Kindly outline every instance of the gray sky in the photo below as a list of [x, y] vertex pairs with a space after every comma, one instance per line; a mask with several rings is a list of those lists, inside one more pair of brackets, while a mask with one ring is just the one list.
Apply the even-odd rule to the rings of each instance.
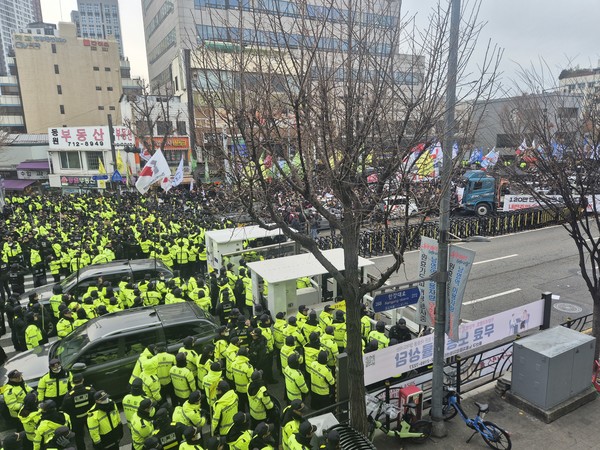
[[[533, 63], [538, 64], [540, 59], [544, 59], [556, 77], [562, 68], [578, 66], [583, 67], [598, 67], [600, 58], [600, 27], [596, 24], [600, 13], [600, 0], [483, 0], [480, 12], [479, 19], [487, 23], [482, 34], [482, 44], [489, 39], [505, 50], [500, 70], [504, 73], [503, 85], [513, 86], [511, 80], [516, 79], [519, 65], [529, 67]], [[131, 62], [133, 75], [147, 78], [144, 37], [141, 12], [141, 0], [120, 0], [121, 22], [123, 29], [125, 54]], [[76, 0], [42, 0], [43, 17], [46, 22], [57, 23], [61, 18], [62, 7], [62, 20], [70, 21], [70, 11], [76, 9]], [[416, 13], [419, 20], [425, 20], [432, 7], [437, 4], [437, 0], [403, 0], [403, 10], [407, 13]], [[475, 58], [481, 58], [481, 54], [476, 53]]]

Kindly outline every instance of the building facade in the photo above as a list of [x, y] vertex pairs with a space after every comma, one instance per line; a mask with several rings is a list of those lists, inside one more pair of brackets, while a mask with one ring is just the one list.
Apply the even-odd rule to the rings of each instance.
[[531, 129], [530, 124], [541, 118], [532, 115], [543, 113], [547, 115], [549, 124], [558, 130], [562, 121], [572, 120], [581, 116], [583, 104], [583, 96], [578, 94], [564, 94], [556, 92], [549, 92], [541, 94], [525, 94], [520, 96], [499, 98], [482, 102], [476, 102], [473, 106], [473, 118], [472, 122], [476, 127], [474, 135], [474, 146], [483, 148], [485, 153], [494, 146], [503, 155], [513, 155], [524, 139], [529, 146], [536, 138], [535, 131]]
[[90, 39], [115, 40], [118, 44], [120, 58], [124, 58], [121, 26], [118, 0], [77, 0], [78, 10], [71, 13], [71, 21], [77, 25], [77, 36]]
[[561, 92], [568, 94], [595, 95], [596, 96], [600, 95], [600, 67], [584, 69], [566, 69], [561, 72], [559, 76], [559, 88]]
[[[339, 24], [341, 30], [348, 14], [343, 1], [334, 1], [334, 8], [329, 8], [326, 3], [318, 0], [309, 0], [306, 5], [306, 10], [300, 11], [301, 5], [296, 3], [282, 0], [263, 1], [255, 0], [244, 2], [224, 0], [142, 0], [142, 6], [150, 84], [154, 86], [160, 86], [172, 81], [171, 64], [180, 54], [181, 49], [195, 48], [198, 43], [208, 41], [230, 42], [244, 45], [250, 44], [268, 47], [282, 43], [281, 36], [274, 29], [273, 17], [281, 18], [284, 24], [280, 29], [285, 29], [290, 39], [285, 43], [293, 46], [300, 47], [314, 38], [305, 30], [301, 30], [299, 24], [303, 19], [318, 21], [327, 20]], [[381, 26], [389, 27], [394, 25], [398, 19], [399, 2], [384, 2], [376, 0], [364, 0], [359, 7], [353, 6], [362, 16], [355, 22], [366, 29]], [[332, 49], [341, 44], [335, 36], [326, 36], [320, 43], [325, 51]], [[390, 51], [389, 43], [378, 41], [376, 51]], [[307, 29], [311, 30], [310, 23], [303, 23]]]
[[0, 2], [0, 76], [6, 76], [10, 74], [9, 65], [9, 58], [13, 53], [13, 49], [12, 34], [18, 30], [26, 27], [30, 23], [42, 21], [39, 0], [4, 0]]
[[27, 133], [43, 133], [51, 126], [75, 126], [107, 124], [107, 115], [111, 114], [114, 123], [120, 123], [119, 99], [122, 93], [121, 68], [118, 47], [114, 41], [95, 40], [76, 37], [76, 26], [71, 23], [60, 23], [58, 31], [55, 36], [42, 36], [20, 33], [14, 35], [15, 47], [15, 58], [18, 75], [18, 84]]

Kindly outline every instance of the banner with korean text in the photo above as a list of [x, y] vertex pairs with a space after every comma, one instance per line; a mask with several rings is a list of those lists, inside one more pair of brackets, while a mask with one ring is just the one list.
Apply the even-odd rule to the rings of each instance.
[[[543, 323], [544, 300], [539, 300], [491, 316], [460, 325], [459, 330], [460, 338], [455, 341], [446, 337], [445, 348], [445, 358], [460, 354], [493, 343], [538, 327]], [[365, 354], [363, 358], [365, 370], [365, 385], [369, 385], [433, 363], [433, 333], [429, 335], [373, 352]]]
[[108, 126], [96, 126], [92, 127], [82, 127], [48, 128], [49, 138], [49, 150], [85, 149], [98, 150], [111, 150], [111, 145]]
[[[475, 252], [465, 248], [454, 246], [450, 246], [449, 250], [448, 271], [447, 300], [446, 308], [447, 326], [446, 331], [450, 337], [456, 339], [458, 335], [458, 329], [463, 296], [468, 278], [475, 256]], [[422, 293], [417, 305], [417, 323], [429, 326], [434, 326], [435, 322], [436, 288], [436, 282], [431, 280], [418, 283]], [[437, 271], [438, 265], [438, 242], [433, 238], [421, 237], [419, 278], [427, 278]]]

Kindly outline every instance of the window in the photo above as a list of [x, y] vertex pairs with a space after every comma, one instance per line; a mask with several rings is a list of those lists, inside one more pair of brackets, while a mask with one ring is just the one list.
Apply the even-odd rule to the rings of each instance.
[[202, 322], [198, 323], [179, 324], [164, 327], [165, 337], [167, 342], [167, 346], [170, 346], [181, 343], [187, 336], [193, 336], [197, 338], [212, 336], [216, 328], [209, 322]]
[[65, 114], [65, 110], [64, 105], [59, 105], [60, 114]]
[[89, 48], [91, 48], [91, 51], [97, 51], [97, 47], [93, 46]]
[[88, 170], [99, 170], [100, 164], [99, 166], [99, 161], [103, 161], [102, 162], [104, 166], [103, 152], [97, 151], [87, 151], [89, 152], [85, 152]]
[[59, 74], [59, 67], [56, 63], [54, 66], [54, 72], [55, 74]]
[[56, 44], [52, 43], [51, 46], [52, 53], [54, 53], [55, 55], [56, 51]]
[[104, 106], [98, 106], [98, 110], [104, 110], [105, 109]]
[[558, 110], [558, 117], [562, 119], [573, 119], [577, 118], [578, 114], [578, 108], [574, 107], [559, 107]]
[[101, 86], [96, 86], [96, 90], [99, 91], [103, 90], [102, 89]]
[[173, 28], [165, 37], [162, 41], [158, 43], [156, 47], [149, 53], [148, 61], [151, 65], [155, 62], [165, 53], [172, 47], [175, 46], [177, 37], [175, 28]]
[[172, 1], [166, 1], [161, 7], [154, 17], [152, 19], [146, 28], [146, 36], [150, 38], [156, 30], [174, 10], [174, 6]]
[[111, 68], [109, 67], [105, 67], [105, 72], [110, 72], [111, 70]]
[[97, 66], [93, 66], [93, 71], [99, 71], [99, 67]]
[[60, 164], [62, 169], [81, 169], [81, 165], [79, 157], [79, 152], [73, 151], [61, 151], [60, 154]]
[[109, 110], [114, 111], [115, 111], [115, 106], [109, 106]]
[[85, 352], [79, 356], [77, 362], [84, 363], [88, 366], [94, 366], [118, 360], [120, 358], [119, 353], [119, 337], [113, 337], [113, 338], [101, 341], [94, 345], [87, 348]]
[[113, 87], [112, 86], [108, 86], [107, 89], [107, 91], [113, 91]]
[[151, 344], [158, 342], [158, 337], [155, 329], [148, 329], [137, 333], [124, 336], [124, 356], [138, 356], [147, 347]]
[[58, 95], [62, 95], [62, 87], [61, 85], [57, 85], [57, 91]]
[[180, 135], [186, 135], [186, 122], [184, 121], [177, 121], [177, 133]]
[[165, 135], [170, 133], [171, 125], [172, 124], [168, 121], [158, 121], [156, 122], [157, 134], [160, 135]]

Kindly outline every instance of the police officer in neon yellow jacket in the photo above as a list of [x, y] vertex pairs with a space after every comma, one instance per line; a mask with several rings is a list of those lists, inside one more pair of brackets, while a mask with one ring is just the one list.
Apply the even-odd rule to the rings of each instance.
[[212, 406], [213, 412], [212, 417], [211, 432], [213, 436], [225, 436], [230, 428], [233, 424], [233, 417], [238, 411], [238, 395], [232, 390], [227, 382], [223, 380], [218, 383], [217, 388], [217, 399]]
[[118, 450], [120, 441], [123, 436], [123, 427], [117, 407], [105, 391], [99, 391], [94, 394], [95, 404], [88, 412], [87, 423], [90, 435], [95, 450]]

